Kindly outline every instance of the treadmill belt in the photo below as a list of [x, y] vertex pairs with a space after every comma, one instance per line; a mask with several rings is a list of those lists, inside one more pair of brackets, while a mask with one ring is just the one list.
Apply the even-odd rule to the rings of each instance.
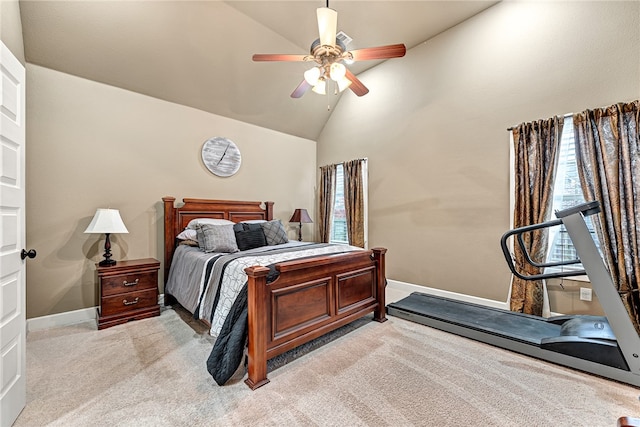
[[415, 292], [405, 298], [388, 305], [389, 314], [401, 317], [404, 312], [457, 325], [539, 346], [543, 338], [558, 336], [562, 326], [548, 322], [544, 318], [456, 300]]

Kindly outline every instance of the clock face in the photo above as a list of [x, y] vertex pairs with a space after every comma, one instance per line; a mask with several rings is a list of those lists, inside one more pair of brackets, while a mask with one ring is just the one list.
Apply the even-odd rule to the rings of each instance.
[[233, 175], [239, 170], [241, 163], [241, 155], [237, 146], [229, 139], [222, 137], [215, 137], [207, 140], [202, 147], [202, 160], [209, 171], [218, 176], [223, 177], [228, 177]]

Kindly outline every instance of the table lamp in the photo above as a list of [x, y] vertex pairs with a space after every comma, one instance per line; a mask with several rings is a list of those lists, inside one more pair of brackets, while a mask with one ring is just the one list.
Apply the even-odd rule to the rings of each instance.
[[128, 233], [128, 231], [122, 220], [118, 210], [116, 209], [112, 209], [98, 208], [91, 222], [84, 233], [103, 233], [106, 235], [105, 246], [105, 251], [104, 255], [105, 259], [99, 262], [99, 266], [111, 266], [116, 265], [116, 261], [111, 259], [111, 246], [109, 237], [111, 233]]
[[295, 222], [299, 223], [299, 227], [298, 240], [302, 242], [302, 223], [311, 223], [313, 222], [309, 216], [306, 209], [295, 209], [295, 210], [289, 222]]

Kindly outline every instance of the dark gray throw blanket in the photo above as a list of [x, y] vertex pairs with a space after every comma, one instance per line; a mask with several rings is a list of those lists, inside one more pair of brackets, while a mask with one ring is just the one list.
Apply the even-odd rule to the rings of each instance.
[[[207, 360], [207, 369], [218, 385], [224, 385], [233, 375], [241, 363], [247, 341], [248, 329], [248, 306], [247, 302], [248, 298], [247, 283], [245, 283], [232, 306], [230, 311], [227, 316], [208, 359]], [[273, 265], [267, 266], [270, 270], [267, 276], [267, 284], [273, 281], [279, 276], [279, 272], [275, 269]]]

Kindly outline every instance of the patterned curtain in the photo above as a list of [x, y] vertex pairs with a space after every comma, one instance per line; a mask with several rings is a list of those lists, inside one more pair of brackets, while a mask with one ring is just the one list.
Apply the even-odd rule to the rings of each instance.
[[579, 174], [586, 200], [599, 200], [602, 210], [595, 221], [601, 248], [613, 280], [636, 329], [640, 333], [640, 298], [639, 293], [640, 273], [640, 137], [638, 132], [640, 119], [640, 100], [626, 104], [622, 103], [599, 109], [585, 111], [574, 115], [574, 132], [576, 144], [576, 158]]
[[334, 164], [320, 167], [320, 182], [318, 198], [318, 209], [317, 221], [319, 229], [319, 237], [321, 242], [329, 243], [331, 235], [331, 223], [335, 198], [336, 165]]
[[[558, 148], [561, 140], [564, 117], [555, 117], [550, 119], [521, 124], [513, 130], [515, 154], [515, 191], [514, 228], [543, 222], [549, 220], [551, 207]], [[513, 276], [510, 310], [541, 316], [543, 307], [543, 281], [526, 281]], [[540, 263], [545, 262], [547, 253], [548, 229], [544, 229], [524, 234], [523, 239], [528, 252], [533, 260]], [[527, 275], [540, 274], [540, 269], [531, 265], [525, 261], [525, 257], [518, 245], [514, 245], [514, 260], [516, 267]]]
[[367, 159], [360, 159], [346, 162], [343, 164], [344, 172], [344, 196], [348, 239], [350, 245], [361, 247], [365, 246], [364, 231], [364, 174], [363, 170]]

